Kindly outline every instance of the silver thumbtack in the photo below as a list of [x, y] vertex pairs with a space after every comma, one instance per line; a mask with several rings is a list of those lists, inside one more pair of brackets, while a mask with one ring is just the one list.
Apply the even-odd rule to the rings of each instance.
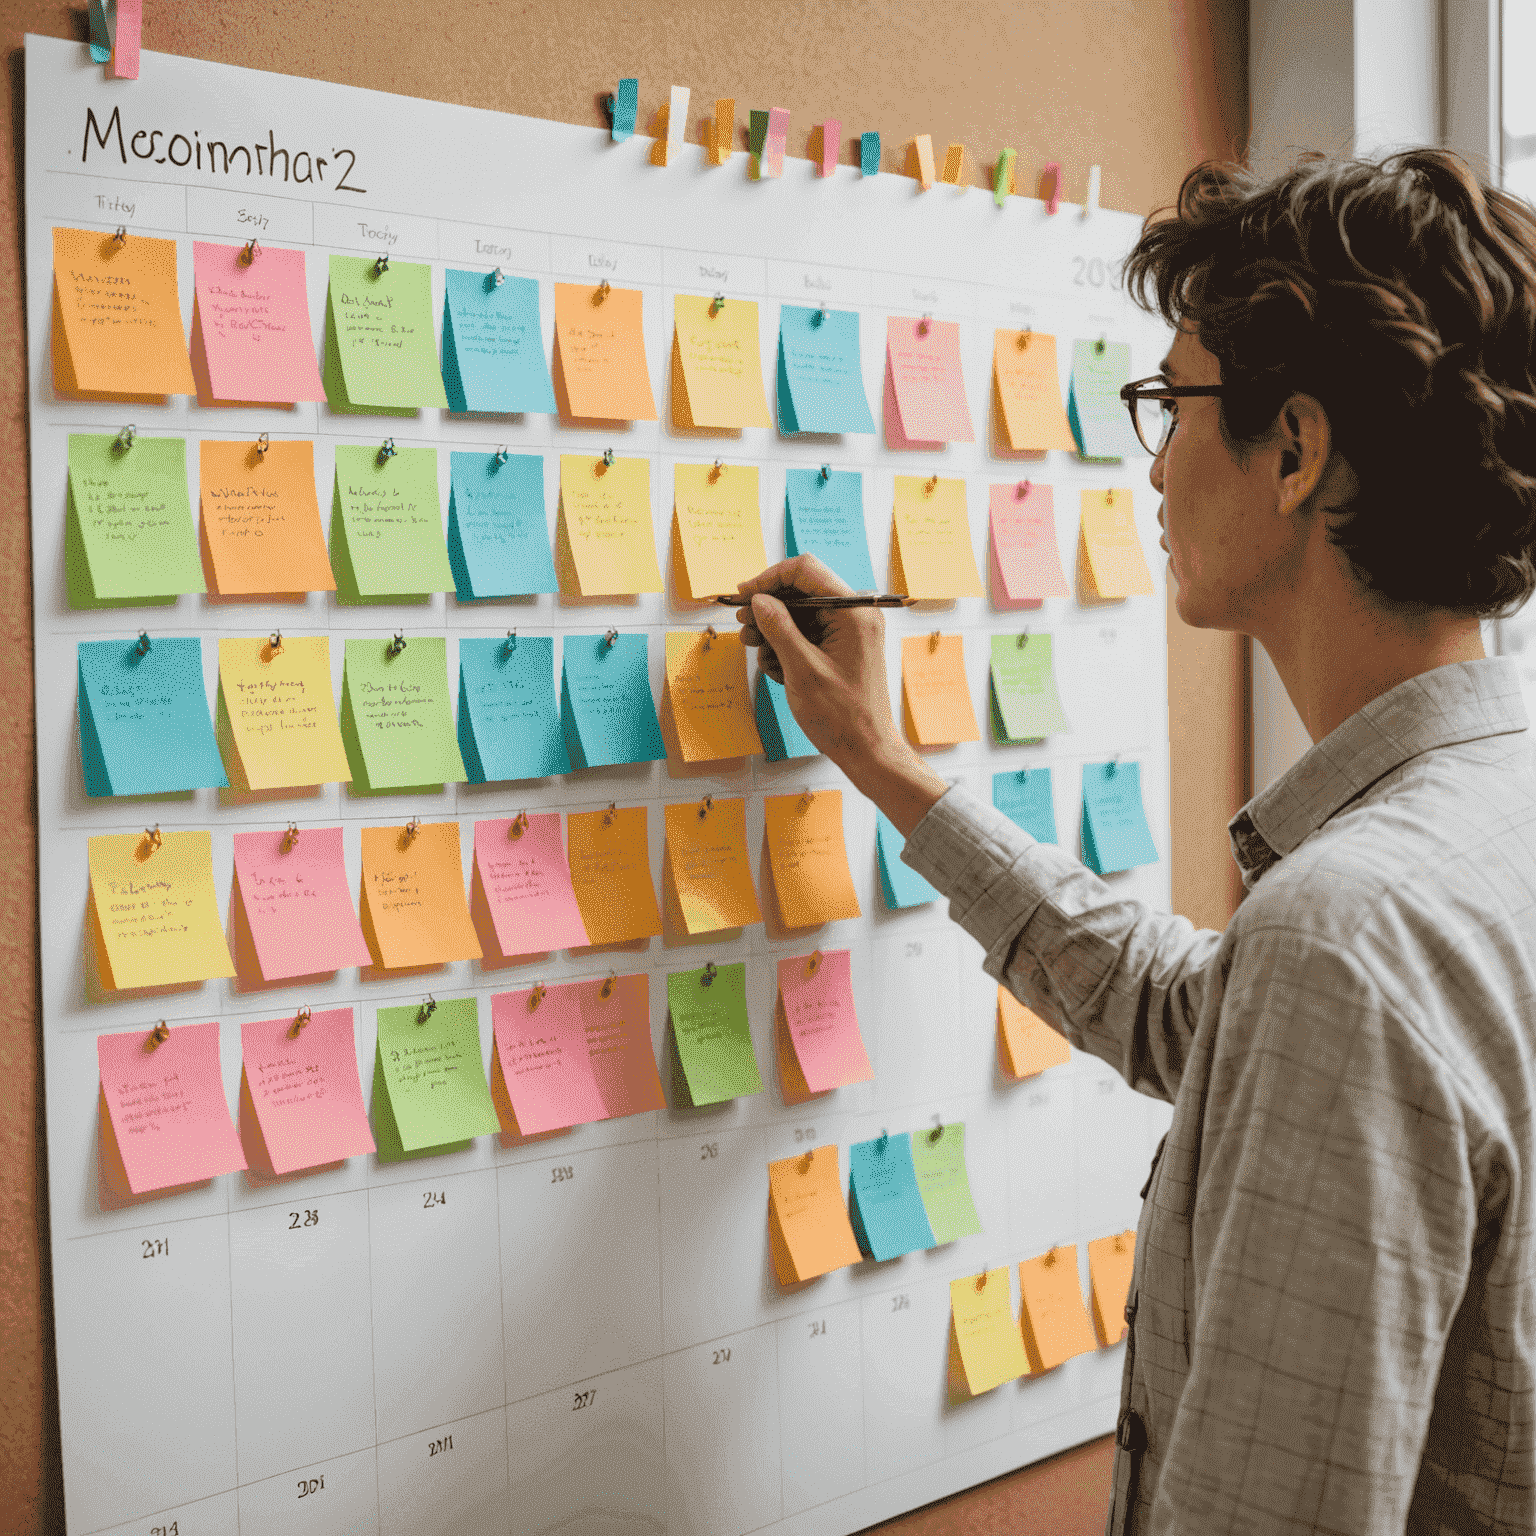
[[403, 632], [397, 631], [387, 648], [387, 654], [391, 657], [398, 656], [408, 645]]
[[383, 275], [389, 268], [389, 257], [387, 251], [377, 256], [372, 270], [375, 277]]
[[828, 318], [829, 310], [826, 304], [822, 304], [815, 313], [813, 323], [820, 325]]
[[124, 426], [114, 440], [113, 445], [114, 451], [125, 452], [131, 448], [136, 438], [136, 428], [132, 423]]
[[619, 636], [617, 629], [611, 628], [604, 634], [604, 640], [607, 648], [610, 649], [615, 645]]
[[490, 279], [493, 286], [498, 288], [504, 284], [505, 276], [498, 264], [490, 275]]
[[270, 448], [270, 440], [269, 433], [263, 431], [259, 436], [255, 445], [256, 451], [259, 457], [264, 457]]
[[614, 451], [611, 447], [604, 450], [601, 461], [603, 468], [611, 467], [614, 462]]
[[437, 1006], [435, 998], [429, 993], [417, 1012], [417, 1023], [424, 1023], [435, 1013]]
[[151, 642], [146, 629], [141, 629], [135, 644], [135, 651], [138, 656], [142, 657], [148, 654], [151, 648]]
[[113, 243], [119, 246], [125, 246], [127, 239], [127, 232], [125, 226], [119, 225], [113, 237]]
[[274, 654], [281, 653], [283, 649], [282, 636], [281, 629], [271, 632], [269, 639], [269, 650]]
[[387, 462], [387, 460], [397, 455], [397, 451], [393, 437], [386, 437], [376, 455], [376, 462], [381, 465]]
[[718, 969], [713, 961], [708, 961], [701, 976], [701, 985], [709, 987], [718, 973]]
[[819, 474], [819, 478], [822, 483], [829, 483], [831, 474], [831, 466], [828, 464], [823, 464], [820, 469]]
[[503, 650], [509, 653], [516, 649], [517, 635], [517, 630], [514, 628], [508, 630], [506, 639], [503, 646]]
[[509, 455], [507, 447], [503, 445], [498, 448], [494, 456], [494, 461], [497, 466], [503, 465], [508, 461]]

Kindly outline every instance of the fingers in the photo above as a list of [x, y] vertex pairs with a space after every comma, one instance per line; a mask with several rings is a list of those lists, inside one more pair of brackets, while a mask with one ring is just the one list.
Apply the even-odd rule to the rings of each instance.
[[[759, 592], [752, 597], [751, 614], [762, 643], [773, 652], [781, 674], [775, 681], [782, 680], [783, 658], [789, 658], [793, 666], [807, 665], [817, 653], [817, 647], [803, 635], [785, 605], [770, 594]], [[760, 653], [760, 664], [764, 655], [769, 654], [767, 650]]]
[[804, 554], [776, 564], [738, 587], [744, 599], [749, 601], [754, 594], [790, 590], [796, 590], [809, 595], [851, 595], [853, 589], [826, 565], [814, 556]]

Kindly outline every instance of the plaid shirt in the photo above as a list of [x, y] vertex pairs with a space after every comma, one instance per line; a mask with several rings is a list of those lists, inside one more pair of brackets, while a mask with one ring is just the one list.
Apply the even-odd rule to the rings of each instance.
[[1149, 911], [958, 789], [945, 794], [907, 842], [905, 859], [951, 898], [951, 913], [986, 949], [985, 968], [1080, 1047], [1113, 1065], [1136, 1090], [1174, 1103], [1171, 1127], [1153, 1161], [1138, 1236], [1109, 1531], [1164, 1536], [1536, 1532], [1536, 1233], [1536, 1161], [1531, 1110], [1536, 1073], [1536, 772], [1516, 670], [1492, 658], [1442, 667], [1399, 685], [1349, 718], [1232, 820], [1232, 843], [1250, 895], [1223, 934]]

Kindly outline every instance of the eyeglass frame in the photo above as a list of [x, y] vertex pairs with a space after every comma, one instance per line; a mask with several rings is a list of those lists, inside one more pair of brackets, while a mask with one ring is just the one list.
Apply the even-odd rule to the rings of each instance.
[[1229, 391], [1227, 386], [1177, 386], [1166, 383], [1160, 374], [1127, 383], [1119, 390], [1119, 398], [1125, 402], [1137, 438], [1145, 450], [1155, 458], [1165, 451], [1177, 421], [1177, 417], [1170, 417], [1168, 426], [1155, 448], [1146, 442], [1137, 410], [1138, 402], [1196, 397], [1222, 397]]

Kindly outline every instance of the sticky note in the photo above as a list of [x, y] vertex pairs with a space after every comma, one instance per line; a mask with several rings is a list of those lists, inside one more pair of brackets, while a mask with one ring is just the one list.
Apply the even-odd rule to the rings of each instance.
[[332, 685], [329, 637], [281, 635], [275, 648], [271, 636], [219, 640], [219, 717], [231, 781], [242, 791], [264, 790], [352, 780], [341, 736]]
[[1022, 1302], [1021, 1321], [1025, 1347], [1032, 1373], [1052, 1369], [1073, 1356], [1093, 1351], [1097, 1346], [1080, 1290], [1076, 1246], [1059, 1246], [1035, 1258], [1018, 1263]]
[[356, 413], [411, 413], [420, 407], [448, 407], [438, 362], [429, 264], [393, 262], [381, 273], [372, 257], [329, 256], [324, 384], [332, 410]]
[[619, 80], [617, 92], [612, 99], [611, 116], [611, 140], [616, 143], [625, 141], [633, 136], [637, 124], [638, 106], [638, 77], [627, 77]]
[[906, 1132], [853, 1144], [850, 1148], [850, 1218], [861, 1250], [880, 1263], [913, 1251], [935, 1247], [935, 1239], [924, 1210], [914, 1170], [911, 1139]]
[[787, 928], [802, 928], [862, 915], [848, 862], [844, 836], [842, 791], [820, 788], [813, 792], [765, 797], [765, 843], [781, 920]]
[[71, 607], [84, 608], [205, 591], [187, 484], [184, 439], [135, 437], [131, 444], [119, 448], [113, 435], [69, 433], [68, 442], [68, 498], [66, 540], [66, 577]]
[[561, 699], [562, 721], [572, 765], [581, 769], [663, 760], [666, 752], [650, 684], [647, 634], [567, 634], [563, 639]]
[[374, 1152], [376, 1147], [363, 1102], [357, 1062], [351, 1007], [314, 1011], [295, 1034], [295, 1016], [241, 1023], [244, 1089], [249, 1095], [273, 1173], [281, 1175]]
[[212, 873], [210, 832], [202, 830], [96, 835], [88, 839], [91, 903], [88, 919], [100, 981], [109, 990], [169, 986], [235, 975], [225, 938]]
[[605, 294], [598, 286], [556, 283], [555, 292], [554, 385], [560, 413], [564, 418], [615, 421], [658, 420], [647, 368], [642, 318], [642, 295], [639, 290], [609, 287]]
[[[1038, 452], [1051, 449], [1073, 450], [1078, 446], [1061, 399], [1055, 336], [1026, 330], [999, 329], [994, 332], [993, 400], [1004, 446], [1016, 452]], [[1117, 398], [1116, 406], [1125, 414]]]
[[915, 1133], [912, 1138], [912, 1157], [924, 1208], [937, 1243], [944, 1244], [982, 1231], [981, 1222], [972, 1199], [965, 1160], [965, 1126], [957, 1123]]
[[1051, 769], [1045, 765], [996, 774], [992, 775], [992, 796], [994, 806], [1038, 841], [1053, 844], [1058, 842], [1052, 790]]
[[465, 898], [458, 822], [418, 824], [413, 831], [400, 825], [363, 828], [360, 912], [364, 934], [376, 965], [390, 969], [438, 965], [458, 960], [482, 958], [482, 951]]
[[670, 880], [687, 933], [696, 934], [740, 927], [763, 920], [750, 874], [750, 859], [746, 839], [744, 799], [713, 799], [707, 804], [691, 802], [664, 806], [666, 837], [666, 877]]
[[559, 539], [561, 591], [586, 598], [663, 591], [651, 517], [649, 463], [643, 458], [617, 458], [608, 466], [599, 458], [583, 455], [561, 455]]
[[1106, 1347], [1116, 1345], [1124, 1336], [1127, 1327], [1124, 1315], [1132, 1279], [1136, 1233], [1133, 1228], [1123, 1232], [1089, 1241], [1088, 1248], [1094, 1322], [1100, 1343]]
[[1148, 828], [1141, 793], [1138, 762], [1110, 762], [1083, 764], [1083, 807], [1082, 840], [1084, 862], [1096, 873], [1101, 875], [1157, 862], [1159, 857]]
[[1081, 523], [1078, 566], [1079, 580], [1089, 599], [1112, 600], [1135, 595], [1151, 595], [1155, 590], [1135, 525], [1133, 495], [1129, 489], [1081, 492]]
[[194, 241], [193, 355], [200, 403], [229, 402], [283, 403], [325, 400], [310, 328], [304, 251], [261, 246], [247, 264], [243, 247]]
[[374, 1099], [375, 1126], [381, 1159], [392, 1160], [410, 1153], [447, 1146], [500, 1130], [481, 1056], [477, 999], [472, 997], [440, 1000], [430, 1011], [422, 1004], [378, 1009]]
[[228, 782], [217, 751], [204, 683], [199, 639], [160, 637], [143, 650], [139, 639], [78, 643], [78, 700], [81, 753], [86, 792], [93, 797], [168, 793], [204, 787], [224, 787]]
[[571, 768], [555, 693], [552, 637], [516, 635], [503, 639], [462, 636], [458, 643], [460, 669], [457, 741], [470, 783], [544, 777], [569, 772]]
[[817, 951], [812, 955], [781, 958], [777, 966], [776, 1028], [779, 1032], [779, 1057], [781, 1085], [787, 1102], [801, 1102], [813, 1094], [824, 1093], [852, 1083], [872, 1080], [874, 1073], [860, 1033], [852, 989], [850, 953], [846, 950]]
[[54, 278], [52, 341], [53, 384], [58, 393], [71, 396], [192, 395], [196, 388], [188, 354], [178, 290], [176, 241], [131, 233], [122, 241], [102, 231], [57, 228], [53, 230]]
[[560, 812], [521, 814], [515, 818], [476, 821], [474, 835], [474, 903], [488, 914], [497, 946], [503, 956], [517, 956], [585, 946], [590, 942], [575, 897], [563, 842]]
[[998, 1056], [1001, 1067], [1010, 1076], [1016, 1079], [1030, 1077], [1055, 1066], [1064, 1065], [1070, 1061], [1070, 1047], [1066, 1039], [1000, 985], [998, 992]]
[[864, 390], [860, 346], [860, 325], [858, 312], [783, 305], [780, 314], [777, 378], [777, 417], [780, 433], [875, 433], [875, 425]]
[[1012, 603], [1070, 595], [1060, 560], [1055, 523], [1053, 493], [1050, 487], [1026, 481], [989, 487], [989, 521], [993, 596]]
[[446, 639], [441, 636], [412, 635], [397, 652], [392, 641], [368, 638], [346, 640], [341, 709], [341, 728], [355, 792], [365, 793], [466, 781], [467, 775], [457, 744], [446, 669]]
[[693, 1106], [698, 1107], [763, 1092], [763, 1084], [753, 1050], [745, 996], [745, 964], [738, 962], [667, 975], [668, 1008], [678, 1057]]
[[538, 281], [502, 273], [499, 283], [495, 274], [448, 269], [445, 274], [442, 344], [442, 376], [449, 409], [456, 412], [521, 413], [554, 413], [555, 400], [540, 329]]
[[591, 945], [625, 944], [662, 933], [662, 922], [650, 873], [647, 806], [569, 813], [567, 820], [567, 850], [574, 893]]
[[981, 738], [967, 689], [961, 636], [932, 634], [904, 637], [902, 641], [902, 676], [904, 721], [909, 739], [921, 746], [947, 745]]
[[329, 561], [315, 488], [313, 443], [307, 440], [270, 442], [264, 452], [252, 441], [204, 441], [199, 446], [200, 497], [202, 528], [211, 566], [211, 589], [222, 596], [334, 590], [336, 585]]
[[1029, 1372], [1020, 1329], [1012, 1313], [1008, 1269], [1004, 1265], [978, 1276], [961, 1277], [950, 1282], [952, 1342], [966, 1391], [974, 1397]]
[[456, 590], [444, 537], [438, 489], [436, 449], [403, 447], [386, 456], [375, 446], [337, 445], [331, 535], [331, 553], [339, 602], [354, 604]]
[[818, 750], [800, 728], [789, 707], [785, 688], [759, 669], [756, 678], [754, 697], [755, 718], [765, 757], [769, 762], [818, 755]]
[[1080, 457], [1087, 459], [1121, 459], [1142, 451], [1119, 391], [1130, 379], [1130, 348], [1125, 342], [1075, 340], [1068, 396], [1068, 418]]
[[747, 680], [745, 650], [740, 633], [688, 631], [668, 631], [666, 637], [666, 668], [668, 697], [683, 759], [688, 762], [711, 761], [762, 753], [763, 748], [756, 726]]
[[1057, 692], [1052, 659], [1052, 636], [1039, 632], [991, 636], [990, 686], [994, 736], [1000, 742], [1035, 740], [1071, 729]]
[[815, 469], [789, 468], [786, 473], [786, 506], [785, 543], [787, 557], [810, 553], [821, 560], [856, 591], [874, 591], [875, 585], [864, 521], [861, 471], [830, 470], [826, 475]]
[[899, 475], [895, 479], [891, 565], [892, 591], [919, 599], [947, 599], [963, 596], [981, 596], [982, 588], [971, 544], [963, 479]]
[[101, 1090], [110, 1116], [111, 1128], [131, 1192], [137, 1194], [206, 1180], [247, 1166], [225, 1097], [219, 1057], [219, 1024], [211, 1022], [170, 1027], [167, 1038], [152, 1046], [145, 1028], [97, 1037]]
[[803, 1282], [859, 1262], [861, 1255], [850, 1223], [842, 1189], [837, 1145], [829, 1144], [768, 1164], [770, 1249], [778, 1282], [782, 1286]]
[[860, 166], [862, 175], [871, 176], [879, 172], [881, 149], [881, 139], [878, 133], [868, 132], [861, 134], [860, 145]]
[[734, 429], [771, 426], [763, 385], [757, 303], [746, 299], [676, 295], [672, 364], [674, 425], [684, 429]]
[[877, 812], [877, 850], [883, 898], [888, 910], [899, 910], [938, 899], [940, 894], [927, 880], [901, 860], [901, 854], [906, 841], [882, 812]]
[[544, 506], [543, 463], [542, 455], [518, 455], [454, 451], [450, 457], [450, 488], [447, 548], [455, 590], [460, 601], [558, 591]]
[[286, 830], [234, 833], [235, 894], [252, 942], [263, 982], [328, 973], [370, 964], [370, 954], [349, 893], [341, 827], [304, 827], [296, 836]]
[[714, 596], [735, 594], [740, 583], [760, 573], [768, 565], [759, 510], [757, 466], [731, 464], [718, 466], [677, 464], [674, 471], [675, 489], [672, 531], [674, 584], [685, 601], [700, 601]]
[[893, 316], [887, 319], [886, 403], [885, 420], [887, 446], [897, 448], [929, 443], [974, 442], [974, 430], [964, 390], [958, 323]]

